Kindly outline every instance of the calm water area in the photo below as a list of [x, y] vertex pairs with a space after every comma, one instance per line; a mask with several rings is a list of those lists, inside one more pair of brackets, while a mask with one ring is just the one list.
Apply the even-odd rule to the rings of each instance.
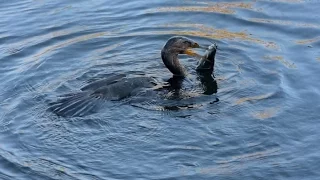
[[[206, 179], [229, 180], [320, 180], [320, 28], [320, 0], [250, 0], [245, 1], [173, 0], [76, 0], [0, 0], [0, 180], [111, 180], [160, 179], [199, 180]], [[95, 113], [80, 117], [61, 117], [47, 110], [49, 100], [62, 94], [76, 91], [90, 82], [118, 74], [126, 74], [132, 76], [153, 76], [164, 82], [173, 76], [163, 64], [160, 52], [162, 47], [171, 36], [188, 36], [200, 44], [209, 45], [214, 41], [218, 46], [214, 74], [218, 88], [216, 94], [209, 95], [203, 94], [195, 69], [197, 62], [194, 58], [184, 55], [179, 58], [188, 70], [188, 75], [183, 84], [178, 98], [170, 99], [170, 108], [150, 98], [146, 101], [131, 103], [126, 100], [109, 101]]]

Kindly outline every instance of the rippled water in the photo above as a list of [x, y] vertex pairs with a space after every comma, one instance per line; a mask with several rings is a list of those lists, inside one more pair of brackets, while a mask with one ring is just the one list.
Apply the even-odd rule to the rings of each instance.
[[[154, 1], [104, 1], [100, 0], [86, 1], [13, 0], [0, 2], [0, 133], [0, 180], [36, 179], [199, 179], [319, 179], [320, 149], [319, 136], [320, 88], [320, 43], [319, 2], [315, 0], [270, 0], [214, 2], [204, 0]], [[196, 60], [183, 56], [182, 61], [189, 69], [189, 82], [185, 91], [195, 97], [188, 99], [196, 106], [174, 110], [141, 107], [121, 102], [109, 102], [107, 107], [94, 114], [85, 117], [63, 118], [47, 111], [47, 99], [76, 90], [88, 83], [110, 75], [123, 73], [136, 75], [144, 73], [163, 79], [169, 79], [171, 75], [161, 62], [160, 51], [167, 39], [174, 35], [185, 35], [203, 44], [217, 43], [219, 47], [216, 58], [215, 74], [218, 86], [218, 94], [207, 96], [195, 91], [198, 83], [195, 77]], [[209, 103], [216, 98], [220, 101], [215, 103]]]

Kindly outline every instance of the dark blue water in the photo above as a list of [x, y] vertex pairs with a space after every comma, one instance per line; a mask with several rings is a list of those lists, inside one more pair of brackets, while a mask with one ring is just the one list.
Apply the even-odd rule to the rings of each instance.
[[[172, 1], [111, 1], [14, 0], [0, 1], [0, 180], [19, 180], [70, 179], [74, 180], [137, 179], [279, 179], [320, 179], [320, 130], [320, 75], [320, 43], [319, 2], [315, 0], [271, 0], [215, 2], [186, 0]], [[177, 110], [166, 110], [151, 103], [134, 105], [121, 102], [108, 102], [106, 107], [96, 113], [83, 117], [64, 118], [47, 111], [49, 98], [77, 90], [88, 83], [111, 75], [124, 73], [134, 75], [143, 73], [163, 79], [168, 79], [172, 76], [161, 62], [160, 51], [166, 40], [174, 35], [184, 35], [202, 44], [218, 43], [219, 48], [216, 58], [215, 74], [219, 92], [215, 95], [202, 95], [195, 74], [196, 60], [182, 55], [181, 61], [189, 70], [188, 82], [185, 87], [183, 100], [176, 100], [176, 104], [187, 102], [193, 104], [192, 108], [181, 108]], [[211, 103], [217, 98], [219, 102]]]

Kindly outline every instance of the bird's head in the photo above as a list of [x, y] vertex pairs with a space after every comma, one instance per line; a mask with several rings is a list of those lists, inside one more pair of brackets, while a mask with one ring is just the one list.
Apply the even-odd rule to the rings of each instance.
[[164, 63], [167, 68], [175, 75], [182, 76], [186, 76], [187, 74], [185, 68], [180, 63], [178, 59], [178, 54], [185, 54], [196, 57], [202, 57], [195, 52], [194, 53], [193, 48], [202, 48], [199, 44], [192, 40], [188, 38], [180, 36], [174, 36], [169, 39], [164, 46], [161, 52], [161, 56]]
[[186, 37], [180, 36], [175, 36], [171, 38], [170, 38], [164, 46], [162, 51], [165, 51], [172, 54], [186, 54], [192, 56], [197, 56], [196, 52], [195, 52], [191, 49], [196, 48], [201, 48], [201, 46], [196, 42]]

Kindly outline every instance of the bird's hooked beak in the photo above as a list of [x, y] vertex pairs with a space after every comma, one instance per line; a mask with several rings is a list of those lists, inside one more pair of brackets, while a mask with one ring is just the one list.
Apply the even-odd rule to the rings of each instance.
[[197, 57], [202, 57], [202, 56], [196, 53], [193, 49], [194, 48], [208, 49], [204, 47], [199, 45], [199, 44], [195, 42], [191, 44], [191, 47], [187, 48], [184, 52], [184, 54], [186, 54], [190, 56]]

